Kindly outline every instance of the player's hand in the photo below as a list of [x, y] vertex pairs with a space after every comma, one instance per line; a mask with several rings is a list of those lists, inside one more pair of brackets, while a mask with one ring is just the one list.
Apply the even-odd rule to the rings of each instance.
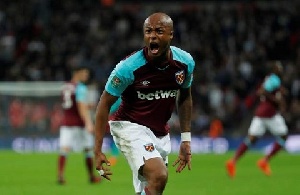
[[174, 161], [173, 166], [173, 167], [177, 165], [176, 172], [180, 173], [187, 165], [188, 167], [188, 169], [191, 170], [191, 159], [192, 157], [190, 143], [189, 141], [183, 141], [185, 142], [181, 142], [179, 154], [177, 159]]
[[110, 178], [110, 175], [112, 175], [112, 173], [109, 168], [110, 164], [110, 163], [107, 159], [104, 153], [100, 152], [98, 153], [96, 153], [95, 156], [96, 170], [99, 172], [100, 176], [101, 176], [108, 180], [112, 180]]

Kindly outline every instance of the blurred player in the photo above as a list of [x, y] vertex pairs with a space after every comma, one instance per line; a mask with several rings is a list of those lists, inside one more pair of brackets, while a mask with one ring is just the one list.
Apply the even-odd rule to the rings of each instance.
[[284, 119], [279, 112], [281, 108], [285, 106], [285, 100], [284, 96], [286, 92], [283, 89], [281, 85], [281, 77], [283, 70], [281, 63], [277, 61], [272, 64], [272, 70], [271, 74], [266, 77], [261, 87], [258, 89], [257, 94], [260, 99], [258, 107], [256, 108], [255, 115], [251, 123], [248, 133], [248, 135], [242, 144], [238, 148], [233, 158], [226, 162], [226, 166], [228, 174], [231, 178], [235, 176], [236, 169], [235, 167], [236, 163], [240, 158], [248, 150], [251, 145], [255, 144], [259, 137], [263, 136], [267, 128], [276, 138], [276, 139], [270, 152], [263, 158], [257, 161], [257, 166], [261, 169], [264, 174], [269, 175], [271, 174], [271, 169], [269, 163], [270, 159], [279, 151], [283, 148], [287, 137], [288, 130], [286, 125]]
[[89, 176], [89, 181], [92, 183], [96, 183], [100, 181], [100, 177], [94, 176], [93, 157], [93, 151], [94, 135], [93, 137], [94, 126], [90, 115], [89, 106], [87, 102], [87, 95], [88, 91], [87, 87], [84, 83], [89, 80], [90, 71], [85, 67], [78, 67], [73, 70], [71, 82], [64, 84], [62, 91], [62, 99], [63, 101], [62, 106], [64, 115], [60, 129], [59, 141], [60, 153], [58, 160], [58, 184], [65, 184], [64, 173], [65, 167], [68, 153], [76, 146], [76, 148], [84, 149], [85, 158], [85, 162]]
[[102, 145], [108, 119], [110, 108], [117, 99], [121, 96], [122, 100], [120, 107], [109, 122], [111, 133], [117, 146], [127, 159], [133, 174], [133, 183], [136, 194], [147, 194], [155, 195], [162, 194], [166, 185], [168, 177], [168, 172], [166, 164], [168, 163], [168, 155], [171, 149], [168, 121], [177, 102], [177, 109], [179, 113], [181, 129], [181, 144], [178, 158], [174, 162], [173, 166], [177, 165], [176, 172], [180, 172], [187, 166], [191, 170], [191, 150], [190, 146], [191, 136], [190, 131], [192, 100], [191, 91], [192, 75], [195, 64], [193, 59], [190, 54], [176, 47], [170, 46], [171, 41], [173, 37], [173, 21], [169, 16], [163, 13], [154, 13], [145, 20], [143, 29], [144, 33], [144, 41], [146, 46], [142, 49], [137, 51], [119, 63], [112, 72], [106, 84], [105, 89], [101, 96], [96, 113], [96, 131], [95, 148], [96, 168], [103, 177], [110, 180], [111, 170], [106, 165], [111, 165], [102, 151]]

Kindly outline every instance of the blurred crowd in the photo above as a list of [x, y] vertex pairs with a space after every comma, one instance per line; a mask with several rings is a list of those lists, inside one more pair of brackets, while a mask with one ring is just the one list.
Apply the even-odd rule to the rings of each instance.
[[[269, 64], [275, 60], [280, 60], [284, 67], [285, 73], [282, 82], [289, 92], [287, 98], [287, 108], [283, 114], [287, 121], [291, 134], [300, 132], [300, 2], [292, 0], [288, 1], [234, 1], [220, 2], [216, 1], [194, 2], [185, 1], [172, 3], [130, 3], [130, 1], [111, 5], [102, 5], [106, 1], [86, 0], [29, 0], [25, 1], [9, 0], [0, 0], [0, 81], [64, 81], [70, 78], [70, 71], [73, 67], [81, 65], [89, 66], [93, 71], [93, 78], [91, 82], [98, 85], [99, 92], [101, 91], [112, 68], [124, 57], [143, 46], [142, 26], [146, 17], [153, 12], [160, 11], [165, 12], [173, 18], [175, 26], [175, 37], [173, 44], [190, 52], [196, 61], [193, 90], [194, 103], [193, 120], [193, 129], [196, 134], [216, 136], [223, 135], [240, 135], [246, 132], [256, 103], [255, 96], [255, 91], [268, 71]], [[175, 132], [179, 129], [175, 112], [170, 122]]]

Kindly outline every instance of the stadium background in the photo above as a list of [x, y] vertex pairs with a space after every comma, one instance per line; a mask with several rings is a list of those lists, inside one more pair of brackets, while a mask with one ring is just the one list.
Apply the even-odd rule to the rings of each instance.
[[[142, 24], [149, 14], [156, 11], [166, 12], [173, 18], [175, 26], [175, 39], [172, 43], [190, 52], [196, 61], [193, 90], [194, 105], [193, 118], [194, 151], [203, 152], [225, 152], [229, 149], [234, 149], [246, 133], [255, 105], [254, 94], [257, 87], [262, 81], [272, 60], [281, 60], [285, 68], [283, 84], [289, 90], [287, 110], [284, 114], [293, 140], [292, 145], [299, 143], [300, 123], [300, 21], [299, 13], [300, 3], [296, 0], [284, 1], [152, 1], [148, 2], [142, 1], [84, 0], [29, 0], [25, 1], [9, 0], [1, 0], [0, 5], [0, 140], [0, 148], [4, 149], [52, 151], [57, 149], [57, 137], [61, 113], [58, 95], [51, 95], [47, 83], [59, 90], [59, 84], [63, 81], [70, 79], [70, 71], [74, 66], [87, 65], [93, 70], [93, 77], [90, 82], [94, 99], [102, 91], [108, 75], [116, 63], [133, 51], [142, 47]], [[174, 138], [174, 147], [176, 147], [176, 137], [179, 133], [179, 126], [175, 112], [170, 122]], [[272, 138], [267, 134], [257, 147], [262, 149], [269, 144]], [[8, 88], [17, 93], [7, 92]], [[39, 89], [34, 84], [39, 84]], [[299, 146], [294, 150], [299, 151]]]

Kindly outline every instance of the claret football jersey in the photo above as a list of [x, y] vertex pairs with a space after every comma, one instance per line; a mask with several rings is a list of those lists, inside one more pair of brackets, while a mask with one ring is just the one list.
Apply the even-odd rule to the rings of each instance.
[[[268, 118], [273, 116], [277, 113], [278, 109], [278, 105], [277, 105], [273, 103], [269, 100], [263, 96], [262, 97], [261, 95], [259, 104], [257, 107], [255, 112], [255, 116], [261, 117], [264, 118]], [[271, 74], [266, 77], [262, 85], [263, 88], [270, 93], [274, 94], [272, 95], [280, 94], [280, 92], [279, 90], [281, 86], [281, 80], [277, 75], [273, 74]]]
[[109, 94], [122, 98], [121, 104], [111, 120], [128, 121], [142, 125], [143, 125], [151, 129], [155, 135], [160, 136], [166, 135], [169, 131], [167, 123], [170, 118], [175, 106], [176, 99], [179, 88], [189, 88], [192, 82], [195, 63], [191, 55], [177, 47], [171, 46], [171, 59], [164, 63], [163, 69], [159, 64], [154, 64], [147, 60], [147, 48], [144, 48], [136, 52], [118, 63], [112, 72], [106, 84], [105, 89]]
[[87, 102], [87, 96], [88, 90], [86, 85], [82, 83], [76, 83], [68, 82], [63, 85], [62, 90], [62, 100], [63, 116], [62, 125], [65, 126], [76, 126], [83, 127], [84, 123], [80, 116], [77, 106], [77, 102]]

